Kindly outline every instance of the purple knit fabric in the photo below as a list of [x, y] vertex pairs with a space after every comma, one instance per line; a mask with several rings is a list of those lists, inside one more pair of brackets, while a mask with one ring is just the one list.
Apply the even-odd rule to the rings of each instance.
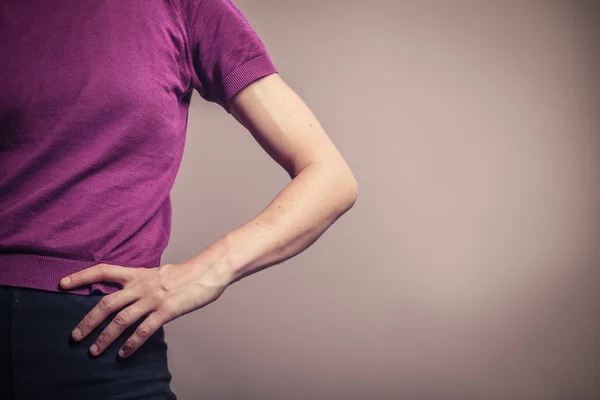
[[[108, 0], [104, 1], [52, 0], [37, 1], [3, 0], [0, 4], [0, 144], [0, 284], [60, 292], [59, 281], [62, 277], [100, 263], [145, 268], [158, 267], [171, 233], [171, 209], [170, 192], [182, 159], [190, 100], [194, 88], [206, 100], [219, 104], [228, 113], [226, 101], [253, 81], [277, 71], [262, 42], [242, 14], [230, 0]], [[105, 282], [78, 288], [69, 293], [88, 294], [95, 290], [111, 294], [121, 286]]]

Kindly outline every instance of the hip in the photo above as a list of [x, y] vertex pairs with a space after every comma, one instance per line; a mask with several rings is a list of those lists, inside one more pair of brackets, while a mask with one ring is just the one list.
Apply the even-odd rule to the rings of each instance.
[[162, 326], [130, 357], [123, 359], [117, 355], [117, 351], [133, 333], [141, 321], [129, 327], [99, 356], [93, 356], [87, 351], [96, 338], [115, 316], [116, 312], [104, 321], [82, 341], [76, 343], [71, 337], [72, 330], [105, 294], [96, 292], [88, 295], [54, 292], [18, 287], [0, 286], [0, 398], [11, 398], [5, 395], [11, 393], [15, 398], [24, 399], [169, 399], [177, 398], [170, 389], [171, 374], [168, 369], [167, 347]]

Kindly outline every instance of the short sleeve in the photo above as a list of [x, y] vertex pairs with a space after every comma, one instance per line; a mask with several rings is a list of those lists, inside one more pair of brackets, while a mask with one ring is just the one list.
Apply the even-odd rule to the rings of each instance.
[[192, 87], [206, 100], [217, 103], [228, 112], [227, 101], [249, 84], [262, 77], [277, 72], [275, 65], [268, 54], [264, 44], [243, 14], [230, 0], [181, 0], [183, 20], [187, 33], [191, 61], [193, 65]]

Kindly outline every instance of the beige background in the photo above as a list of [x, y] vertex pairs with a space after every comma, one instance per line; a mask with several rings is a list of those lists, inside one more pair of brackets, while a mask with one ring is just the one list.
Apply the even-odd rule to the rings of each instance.
[[[235, 1], [264, 40], [283, 77], [310, 105], [353, 169], [360, 185], [359, 201], [316, 244], [295, 259], [248, 277], [230, 287], [217, 302], [166, 325], [173, 389], [180, 399], [600, 399], [600, 385], [594, 383], [600, 364], [600, 310], [597, 293], [600, 258], [600, 159], [597, 84], [597, 13], [583, 2], [351, 1], [239, 0]], [[274, 163], [235, 120], [214, 104], [205, 103], [195, 92], [190, 112], [185, 157], [172, 194], [174, 211], [173, 233], [162, 263], [184, 261], [258, 213], [288, 181], [287, 174]]]

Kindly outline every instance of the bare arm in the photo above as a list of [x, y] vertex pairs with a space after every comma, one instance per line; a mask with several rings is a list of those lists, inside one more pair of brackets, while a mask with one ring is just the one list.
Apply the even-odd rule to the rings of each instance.
[[268, 154], [287, 171], [292, 179], [265, 209], [249, 222], [228, 234], [185, 263], [210, 265], [215, 277], [226, 287], [244, 277], [293, 257], [310, 246], [342, 215], [351, 208], [357, 198], [357, 183], [347, 164], [325, 132], [315, 116], [303, 101], [283, 80], [277, 73], [255, 81], [231, 99], [228, 105], [231, 113], [249, 131]]
[[346, 163], [327, 136], [313, 114], [299, 97], [275, 73], [253, 83], [237, 94], [228, 105], [235, 118], [247, 128], [261, 145], [291, 176], [292, 180], [258, 216], [214, 243], [194, 257], [182, 263], [164, 265], [154, 268], [134, 268], [108, 264], [99, 264], [71, 275], [61, 282], [63, 290], [99, 281], [119, 282], [124, 288], [105, 297], [89, 312], [72, 333], [75, 340], [82, 340], [113, 312], [124, 307], [105, 329], [89, 350], [97, 356], [123, 332], [124, 328], [147, 316], [118, 353], [124, 358], [136, 351], [160, 326], [182, 315], [205, 306], [218, 299], [228, 286], [246, 276], [290, 258], [310, 246], [338, 218], [354, 204], [357, 194], [357, 184]]

